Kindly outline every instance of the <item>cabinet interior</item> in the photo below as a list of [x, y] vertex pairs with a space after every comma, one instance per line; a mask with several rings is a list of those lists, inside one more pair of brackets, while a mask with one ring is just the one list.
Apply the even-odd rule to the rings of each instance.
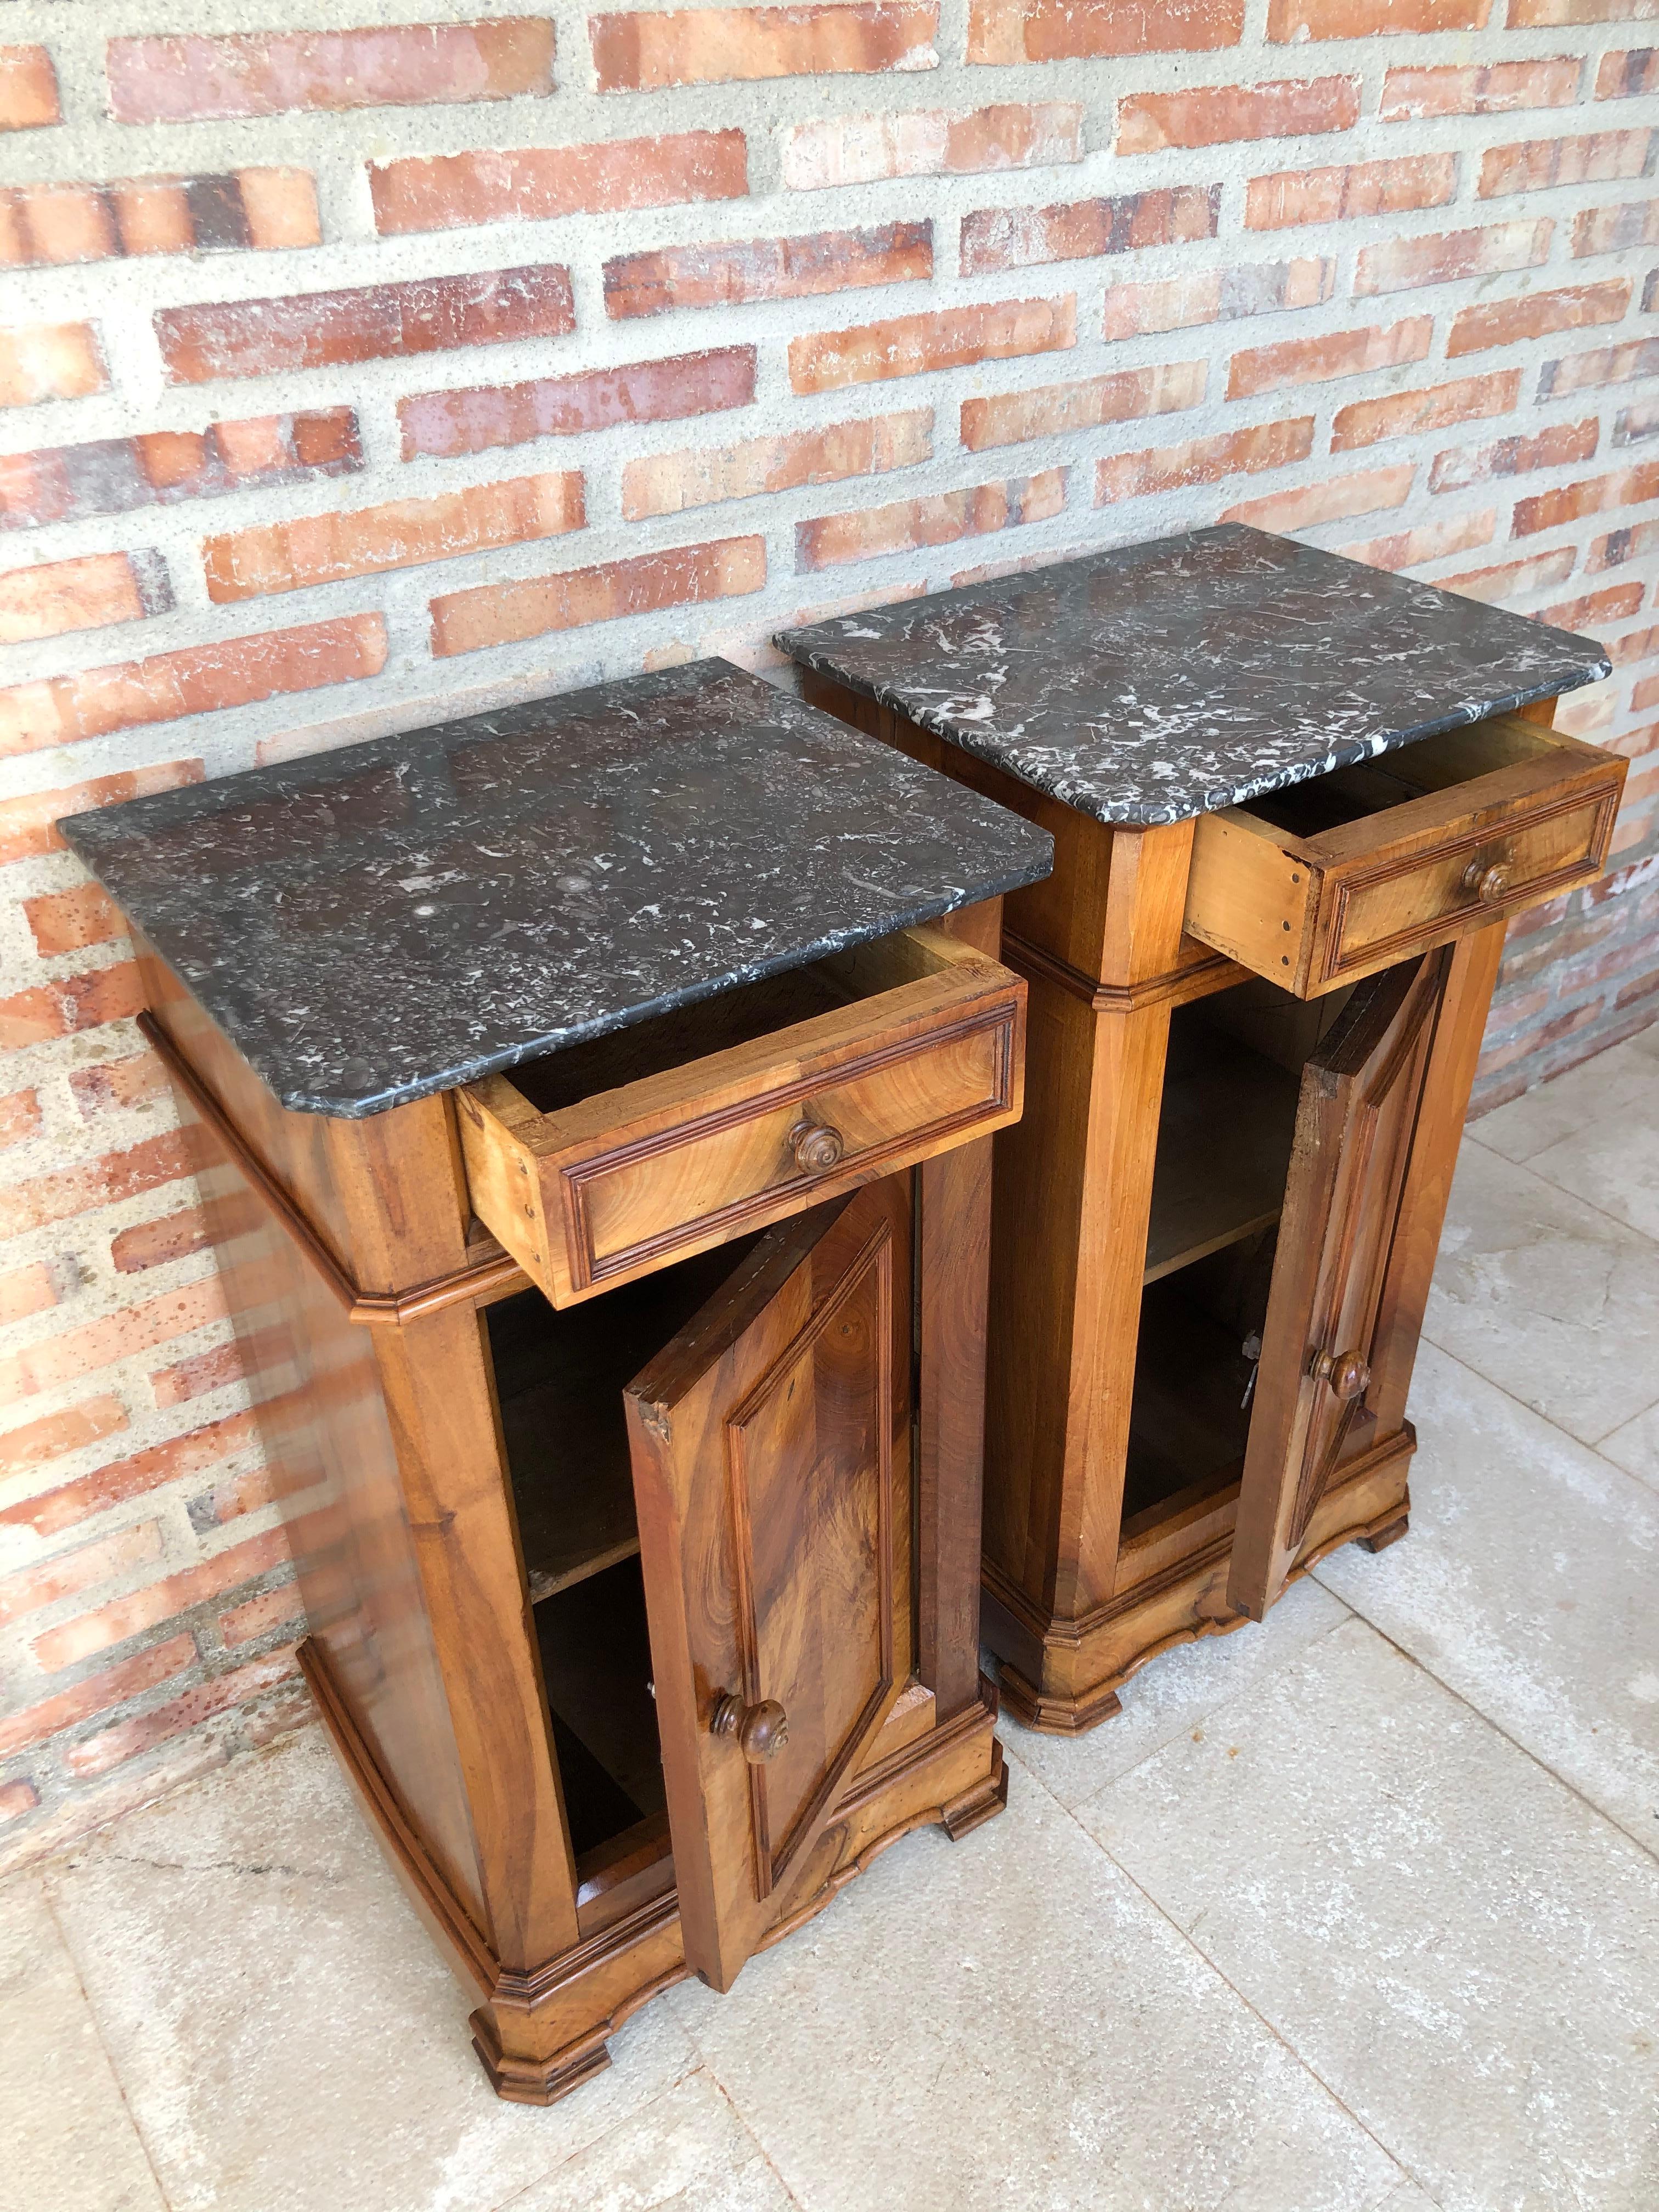
[[579, 1861], [662, 1814], [665, 1802], [631, 1468], [623, 1396], [625, 1386], [716, 1292], [757, 1239], [737, 1240], [561, 1312], [535, 1289], [501, 1300], [484, 1313], [512, 1491], [573, 1845]]
[[1439, 733], [1352, 766], [1329, 772], [1243, 802], [1239, 810], [1293, 836], [1305, 838], [1377, 815], [1416, 799], [1561, 750], [1541, 726], [1502, 716]]
[[1238, 1478], [1248, 1438], [1253, 1357], [1264, 1328], [1279, 1218], [1288, 1182], [1303, 1066], [1347, 1001], [1347, 990], [1305, 1002], [1254, 978], [1173, 1012], [1153, 1176], [1122, 1512], [1127, 1539]]

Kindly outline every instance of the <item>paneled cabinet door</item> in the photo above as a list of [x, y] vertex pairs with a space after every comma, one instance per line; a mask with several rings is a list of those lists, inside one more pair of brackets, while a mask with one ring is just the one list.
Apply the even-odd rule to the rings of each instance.
[[1449, 954], [1438, 951], [1389, 969], [1361, 984], [1304, 1072], [1292, 1158], [1281, 1220], [1245, 1460], [1228, 1593], [1230, 1605], [1259, 1620], [1279, 1593], [1353, 1425], [1364, 1416], [1384, 1282], [1444, 987]]
[[720, 1293], [641, 1374], [626, 1393], [666, 1794], [686, 1959], [706, 1982], [723, 1990], [791, 1903], [793, 1891], [858, 1759], [879, 1729], [909, 1670], [911, 1202], [908, 1176], [894, 1176], [780, 1226], [761, 1239]]

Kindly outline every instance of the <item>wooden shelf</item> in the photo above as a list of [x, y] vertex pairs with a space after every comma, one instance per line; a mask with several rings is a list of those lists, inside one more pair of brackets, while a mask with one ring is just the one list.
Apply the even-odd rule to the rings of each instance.
[[1245, 1046], [1216, 1034], [1201, 1064], [1167, 1083], [1162, 1104], [1143, 1285], [1149, 1285], [1275, 1222], [1281, 1210], [1292, 1142], [1299, 1085], [1295, 1077]]

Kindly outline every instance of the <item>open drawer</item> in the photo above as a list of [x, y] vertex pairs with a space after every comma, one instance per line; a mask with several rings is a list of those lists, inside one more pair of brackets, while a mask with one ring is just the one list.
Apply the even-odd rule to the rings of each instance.
[[1300, 997], [1314, 997], [1449, 939], [1494, 917], [1555, 896], [1593, 878], [1603, 865], [1626, 769], [1625, 760], [1518, 717], [1500, 716], [1462, 727], [1201, 818], [1195, 824], [1185, 922], [1188, 933]]
[[474, 1212], [556, 1305], [568, 1304], [920, 1161], [1018, 1118], [1021, 1107], [1024, 983], [994, 960], [940, 929], [921, 927], [715, 997], [463, 1088], [457, 1095], [460, 1137]]

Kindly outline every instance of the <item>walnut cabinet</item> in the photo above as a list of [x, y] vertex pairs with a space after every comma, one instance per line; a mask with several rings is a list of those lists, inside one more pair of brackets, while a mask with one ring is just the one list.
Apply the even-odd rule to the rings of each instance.
[[358, 1120], [285, 1111], [153, 951], [145, 951], [149, 1036], [169, 1065], [193, 1142], [310, 1622], [301, 1658], [346, 1770], [403, 1879], [469, 1993], [475, 2045], [502, 2096], [546, 2103], [606, 2063], [605, 2037], [637, 2004], [690, 1971], [720, 1989], [910, 1827], [938, 1821], [957, 1838], [1000, 1808], [1006, 1789], [975, 1637], [992, 1133], [1020, 1113], [1025, 983], [994, 958], [1000, 923], [994, 901], [450, 1091]]
[[1549, 727], [1554, 702], [1486, 719], [1196, 820], [1123, 830], [1073, 810], [828, 676], [806, 672], [803, 696], [1049, 829], [1057, 842], [1054, 876], [1008, 898], [1001, 955], [1030, 984], [1027, 1111], [997, 1142], [990, 1319], [982, 1626], [1010, 1708], [1036, 1728], [1075, 1732], [1115, 1713], [1125, 1678], [1170, 1645], [1259, 1620], [1290, 1579], [1349, 1540], [1381, 1548], [1407, 1530], [1411, 1374], [1507, 915], [1590, 879], [1605, 860], [1626, 763]]

